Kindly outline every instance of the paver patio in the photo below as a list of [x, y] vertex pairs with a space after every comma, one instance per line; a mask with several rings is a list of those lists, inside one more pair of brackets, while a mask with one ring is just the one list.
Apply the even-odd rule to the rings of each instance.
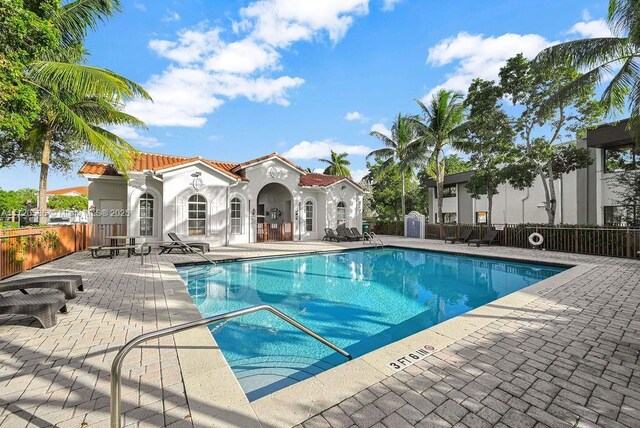
[[[428, 357], [308, 419], [302, 426], [384, 426], [391, 428], [406, 426], [620, 426], [635, 427], [640, 425], [640, 261], [596, 257], [509, 248], [453, 246], [434, 241], [385, 237], [385, 242], [408, 246], [541, 260], [592, 263], [596, 268]], [[21, 275], [25, 276], [46, 273], [82, 273], [87, 290], [69, 304], [69, 315], [59, 315], [57, 327], [48, 330], [38, 329], [30, 318], [0, 317], [0, 427], [40, 426], [107, 426], [109, 366], [119, 347], [133, 336], [195, 318], [193, 309], [175, 297], [186, 292], [165, 279], [162, 262], [200, 261], [196, 255], [151, 255], [141, 267], [139, 257], [96, 260], [86, 253], [71, 255]], [[198, 403], [198, 397], [186, 396], [180, 362], [173, 337], [150, 342], [130, 355], [125, 362], [123, 393], [125, 424], [144, 426], [192, 426], [190, 406], [206, 406], [212, 412], [218, 411], [215, 403]], [[312, 243], [256, 244], [212, 250], [211, 258], [218, 259], [336, 249], [357, 244]], [[304, 396], [291, 407], [305, 407]]]

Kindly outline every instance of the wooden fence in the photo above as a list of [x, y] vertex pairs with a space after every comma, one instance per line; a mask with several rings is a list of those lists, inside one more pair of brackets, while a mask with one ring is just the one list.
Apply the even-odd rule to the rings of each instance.
[[79, 251], [83, 251], [92, 245], [101, 245], [105, 243], [104, 236], [117, 235], [124, 235], [126, 231], [125, 226], [116, 224], [111, 225], [76, 224], [76, 225], [32, 227], [16, 229], [8, 229], [0, 230], [0, 279], [8, 277], [34, 267]]
[[293, 223], [283, 223], [279, 224], [273, 223], [265, 223], [257, 223], [257, 242], [280, 241], [293, 241]]
[[[541, 248], [547, 250], [583, 254], [630, 258], [637, 258], [640, 250], [640, 229], [621, 226], [614, 227], [582, 226], [576, 226], [560, 225], [556, 226], [521, 224], [493, 225], [499, 230], [498, 239], [499, 245], [523, 248], [533, 248], [528, 239], [532, 233], [539, 233], [545, 238]], [[443, 239], [447, 236], [460, 236], [461, 232], [469, 229], [473, 230], [472, 238], [478, 238], [483, 237], [487, 229], [485, 225], [456, 224], [426, 224], [425, 239]], [[403, 232], [402, 222], [385, 222], [373, 227], [375, 233], [402, 236]]]

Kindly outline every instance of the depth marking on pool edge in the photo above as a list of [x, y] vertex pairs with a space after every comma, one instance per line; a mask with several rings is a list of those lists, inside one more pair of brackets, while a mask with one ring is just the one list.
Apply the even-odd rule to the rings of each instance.
[[390, 362], [391, 363], [386, 364], [391, 368], [396, 371], [400, 371], [406, 367], [410, 366], [432, 354], [438, 350], [432, 346], [427, 344], [420, 348], [404, 356]]

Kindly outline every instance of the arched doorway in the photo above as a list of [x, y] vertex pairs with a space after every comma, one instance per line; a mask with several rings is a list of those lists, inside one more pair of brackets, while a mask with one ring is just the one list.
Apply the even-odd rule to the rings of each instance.
[[272, 241], [293, 241], [293, 197], [288, 188], [281, 184], [277, 183], [269, 183], [262, 188], [258, 194], [257, 201], [257, 242]]

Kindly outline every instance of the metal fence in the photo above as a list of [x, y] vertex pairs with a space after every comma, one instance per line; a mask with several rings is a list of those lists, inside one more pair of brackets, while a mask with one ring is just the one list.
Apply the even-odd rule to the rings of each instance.
[[79, 224], [75, 225], [31, 227], [15, 229], [0, 229], [0, 279], [5, 278], [72, 253], [85, 250], [90, 246], [104, 244], [105, 236], [126, 234], [125, 226], [117, 224], [100, 225], [88, 224]]
[[[533, 248], [528, 238], [533, 232], [542, 235], [544, 241], [540, 248], [544, 250], [616, 257], [637, 258], [640, 250], [640, 229], [622, 226], [580, 226], [560, 225], [556, 226], [523, 224], [494, 224], [494, 228], [499, 229], [498, 239], [499, 245], [523, 248]], [[459, 236], [464, 230], [473, 229], [472, 238], [482, 238], [487, 230], [486, 225], [458, 224], [434, 224], [430, 223], [425, 225], [425, 239], [443, 239], [449, 236]], [[379, 234], [403, 236], [403, 222], [385, 222], [372, 225], [374, 231]]]

